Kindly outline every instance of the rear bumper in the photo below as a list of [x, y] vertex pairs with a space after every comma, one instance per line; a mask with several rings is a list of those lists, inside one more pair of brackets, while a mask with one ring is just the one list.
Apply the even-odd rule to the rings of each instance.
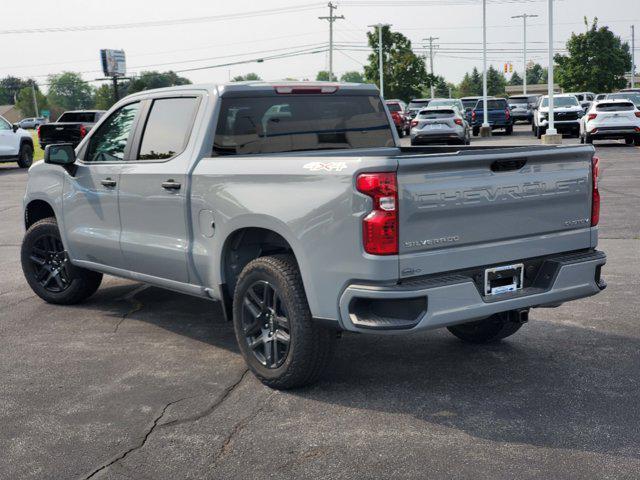
[[472, 277], [464, 273], [444, 274], [410, 281], [402, 284], [389, 286], [371, 285], [350, 285], [344, 291], [339, 302], [342, 329], [358, 332], [406, 333], [439, 328], [484, 318], [493, 314], [513, 310], [537, 307], [552, 307], [568, 301], [590, 296], [602, 291], [606, 286], [600, 275], [601, 267], [607, 262], [604, 252], [590, 250], [546, 257], [533, 282], [521, 290], [489, 298], [482, 295]]
[[600, 138], [604, 139], [608, 138], [612, 139], [619, 138], [632, 137], [637, 135], [640, 136], [640, 132], [638, 132], [634, 126], [607, 127], [603, 127], [599, 128], [596, 126], [590, 131], [586, 131], [590, 136], [597, 139]]
[[417, 131], [411, 131], [411, 139], [414, 143], [421, 144], [451, 141], [458, 141], [463, 142], [465, 138], [464, 132], [451, 129], [442, 129], [440, 130], [427, 132]]

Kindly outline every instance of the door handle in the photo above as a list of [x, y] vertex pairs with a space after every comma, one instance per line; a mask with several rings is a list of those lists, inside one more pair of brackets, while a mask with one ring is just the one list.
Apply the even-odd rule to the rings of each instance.
[[109, 177], [105, 178], [107, 179], [101, 180], [101, 184], [106, 187], [115, 187], [117, 184], [117, 182]]
[[173, 179], [169, 179], [161, 184], [163, 188], [170, 190], [178, 190], [181, 188], [181, 184], [179, 182], [175, 182]]

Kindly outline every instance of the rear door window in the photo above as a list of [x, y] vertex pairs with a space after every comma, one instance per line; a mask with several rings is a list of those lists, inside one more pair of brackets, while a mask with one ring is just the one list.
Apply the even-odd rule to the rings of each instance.
[[384, 107], [378, 96], [367, 95], [281, 94], [271, 96], [222, 98], [221, 109], [214, 141], [214, 152], [219, 155], [240, 154], [252, 154], [317, 150], [386, 147], [395, 145]]
[[177, 98], [158, 99], [154, 100], [145, 126], [137, 159], [142, 160], [163, 160], [171, 158], [183, 151], [188, 141], [192, 128], [196, 111], [199, 102], [197, 97], [183, 97]]

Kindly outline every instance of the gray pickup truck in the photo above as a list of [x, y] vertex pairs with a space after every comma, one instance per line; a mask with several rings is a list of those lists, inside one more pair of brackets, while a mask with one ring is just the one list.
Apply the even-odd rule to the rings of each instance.
[[227, 319], [232, 320], [241, 353], [259, 380], [275, 388], [290, 388], [315, 382], [327, 365], [340, 332], [399, 334], [445, 327], [464, 341], [479, 343], [495, 341], [515, 333], [527, 319], [531, 307], [551, 307], [600, 292], [606, 285], [600, 275], [606, 256], [596, 249], [599, 211], [598, 163], [592, 146], [486, 147], [400, 147], [394, 125], [375, 86], [350, 84], [254, 82], [224, 85], [188, 86], [140, 92], [117, 102], [75, 150], [69, 145], [49, 145], [43, 161], [31, 166], [24, 204], [25, 235], [20, 255], [25, 276], [34, 292], [49, 303], [68, 304], [82, 301], [97, 290], [105, 273], [221, 302]]

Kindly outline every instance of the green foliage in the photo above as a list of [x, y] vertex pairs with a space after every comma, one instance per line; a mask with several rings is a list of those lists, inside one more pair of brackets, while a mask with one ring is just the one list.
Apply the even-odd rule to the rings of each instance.
[[487, 94], [490, 96], [499, 96], [505, 94], [506, 80], [504, 75], [499, 71], [492, 66], [489, 66], [487, 73]]
[[109, 84], [103, 84], [95, 90], [94, 95], [94, 104], [96, 109], [103, 110], [108, 110], [115, 102], [113, 91], [113, 86]]
[[[22, 113], [26, 117], [32, 117], [36, 116], [36, 113], [33, 100], [33, 93], [32, 88], [29, 86], [21, 89], [16, 96], [16, 106]], [[46, 109], [49, 107], [47, 99], [37, 86], [35, 88], [35, 95], [38, 107], [38, 113], [40, 113], [42, 109]]]
[[517, 72], [514, 72], [508, 82], [508, 85], [515, 86], [523, 85], [523, 80]]
[[48, 76], [49, 84], [48, 98], [50, 105], [58, 107], [62, 110], [87, 109], [93, 106], [93, 101], [92, 88], [81, 78], [80, 74], [73, 72], [64, 72], [61, 74]]
[[472, 74], [466, 73], [463, 79], [458, 87], [458, 93], [460, 97], [471, 96], [478, 96], [482, 95], [482, 76], [478, 71], [476, 67], [474, 67], [471, 73]]
[[13, 97], [10, 93], [9, 91], [2, 87], [0, 87], [0, 105], [4, 105], [11, 104], [13, 101]]
[[184, 77], [178, 75], [172, 71], [163, 72], [153, 71], [144, 71], [136, 78], [130, 82], [127, 88], [127, 94], [129, 94], [145, 90], [159, 88], [191, 84], [190, 80]]
[[625, 73], [631, 70], [631, 56], [628, 43], [623, 43], [619, 36], [614, 35], [607, 27], [598, 27], [596, 17], [590, 27], [585, 17], [585, 24], [587, 31], [581, 34], [573, 33], [566, 44], [568, 55], [557, 54], [554, 59], [557, 65], [556, 76], [556, 81], [563, 89], [571, 91], [582, 91], [609, 92], [626, 86]]
[[316, 81], [332, 81], [337, 81], [337, 78], [335, 74], [333, 74], [331, 80], [329, 76], [329, 72], [324, 70], [322, 70], [317, 73], [316, 77]]
[[[382, 27], [382, 46], [384, 89], [384, 98], [399, 98], [407, 101], [420, 95], [426, 85], [430, 85], [433, 80], [426, 72], [424, 60], [413, 52], [410, 40], [400, 33], [391, 31], [389, 27]], [[379, 85], [378, 29], [373, 32], [367, 32], [368, 42], [373, 51], [368, 58], [369, 63], [364, 68], [365, 79], [369, 82]]]
[[340, 78], [341, 83], [342, 82], [353, 83], [363, 83], [366, 81], [365, 80], [362, 73], [357, 71], [348, 71], [343, 74]]
[[11, 76], [8, 76], [0, 79], [0, 105], [13, 104], [16, 102], [16, 98], [20, 90], [30, 85], [35, 82], [32, 79], [24, 80], [20, 78]]
[[257, 81], [261, 80], [261, 77], [257, 74], [252, 72], [245, 75], [240, 75], [236, 76], [231, 79], [232, 82], [251, 81]]
[[537, 63], [527, 70], [527, 85], [542, 84], [547, 83], [548, 73], [547, 68], [543, 68], [540, 64]]

